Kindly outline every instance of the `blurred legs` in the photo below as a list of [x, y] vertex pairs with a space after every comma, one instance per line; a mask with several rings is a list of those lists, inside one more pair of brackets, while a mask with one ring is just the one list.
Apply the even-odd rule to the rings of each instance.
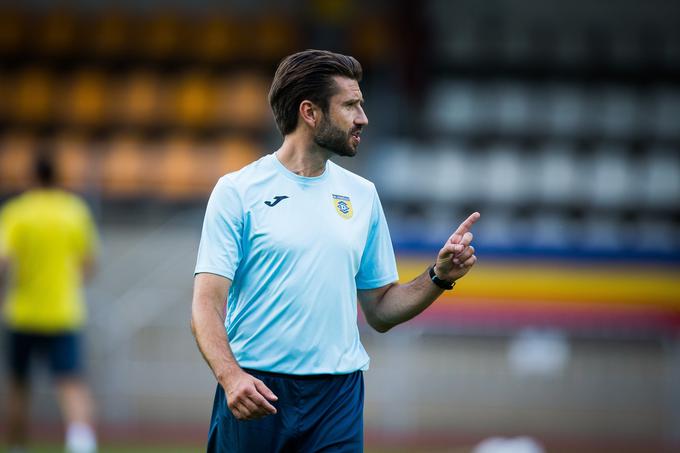
[[57, 392], [65, 423], [67, 427], [66, 440], [66, 451], [70, 453], [92, 453], [96, 451], [97, 447], [96, 436], [93, 428], [94, 408], [93, 402], [88, 386], [79, 378], [73, 377], [59, 379], [57, 383]]
[[29, 383], [20, 381], [12, 376], [9, 380], [8, 415], [8, 444], [11, 451], [19, 451], [27, 446], [28, 436], [29, 388]]

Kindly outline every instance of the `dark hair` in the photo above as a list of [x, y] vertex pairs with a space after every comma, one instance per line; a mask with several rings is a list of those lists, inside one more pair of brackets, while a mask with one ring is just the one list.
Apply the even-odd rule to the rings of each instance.
[[332, 76], [342, 76], [361, 82], [362, 74], [362, 68], [359, 62], [353, 57], [322, 50], [309, 49], [285, 57], [280, 63], [275, 73], [269, 94], [269, 101], [279, 130], [284, 136], [294, 131], [297, 126], [299, 104], [303, 101], [308, 100], [319, 106], [324, 113], [328, 113], [329, 101], [336, 91], [336, 86]]
[[41, 186], [53, 186], [56, 182], [56, 174], [54, 160], [51, 154], [48, 150], [40, 150], [37, 155], [34, 164], [34, 175]]

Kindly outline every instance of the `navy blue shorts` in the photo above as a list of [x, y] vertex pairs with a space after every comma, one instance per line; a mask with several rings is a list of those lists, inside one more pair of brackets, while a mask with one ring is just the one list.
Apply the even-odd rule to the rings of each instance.
[[278, 397], [278, 401], [271, 403], [277, 408], [277, 413], [257, 420], [237, 420], [228, 408], [223, 388], [218, 384], [215, 396], [207, 449], [208, 453], [257, 453], [261, 452], [274, 453], [293, 452], [297, 453], [330, 452], [354, 453], [363, 451], [363, 414], [364, 392], [363, 375], [361, 371], [342, 375], [296, 376], [250, 370], [244, 370], [262, 381]]
[[81, 347], [80, 334], [71, 332], [56, 334], [39, 334], [9, 331], [7, 337], [8, 366], [12, 377], [22, 382], [28, 378], [31, 363], [35, 357], [46, 361], [52, 374], [56, 377], [62, 377], [79, 375], [81, 371]]

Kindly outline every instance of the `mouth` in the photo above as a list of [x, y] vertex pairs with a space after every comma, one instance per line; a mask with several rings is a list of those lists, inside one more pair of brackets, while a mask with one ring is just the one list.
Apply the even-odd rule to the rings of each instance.
[[361, 139], [360, 134], [361, 136], [361, 130], [356, 130], [351, 133], [351, 137], [358, 143], [356, 144], [360, 143]]

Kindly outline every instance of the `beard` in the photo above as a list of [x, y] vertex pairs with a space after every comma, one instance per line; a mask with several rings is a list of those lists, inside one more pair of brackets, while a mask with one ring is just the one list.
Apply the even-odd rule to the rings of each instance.
[[348, 157], [353, 157], [357, 154], [356, 146], [352, 146], [350, 142], [351, 134], [360, 128], [356, 128], [349, 132], [346, 132], [337, 127], [325, 116], [324, 116], [313, 136], [314, 143], [319, 146], [332, 152], [339, 156]]

